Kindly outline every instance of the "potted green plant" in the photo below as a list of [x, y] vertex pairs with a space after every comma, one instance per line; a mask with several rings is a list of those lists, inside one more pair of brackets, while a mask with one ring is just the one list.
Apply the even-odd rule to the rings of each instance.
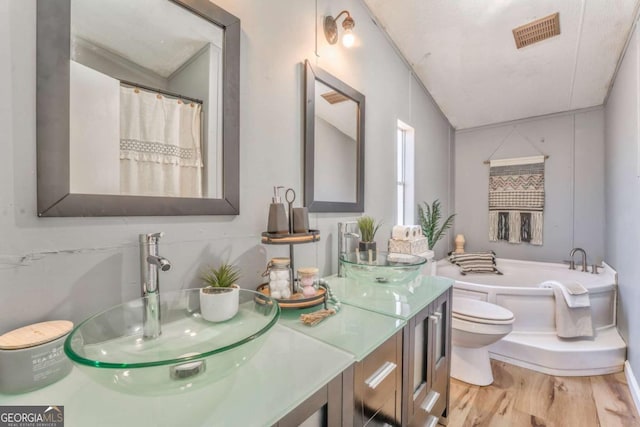
[[210, 267], [202, 274], [201, 278], [206, 286], [200, 289], [200, 304], [202, 317], [208, 321], [219, 322], [227, 320], [231, 318], [237, 313], [239, 304], [239, 287], [236, 283], [240, 276], [240, 271], [238, 267], [229, 263], [224, 263], [217, 268]]
[[429, 250], [432, 250], [436, 244], [444, 235], [445, 231], [449, 229], [452, 225], [455, 214], [450, 215], [440, 226], [439, 224], [442, 216], [440, 203], [437, 199], [430, 205], [423, 201], [424, 208], [418, 204], [418, 211], [420, 223], [424, 235], [427, 239]]
[[[369, 249], [373, 251], [373, 255], [375, 258], [376, 248], [376, 242], [374, 241], [375, 235], [382, 223], [377, 223], [375, 219], [369, 216], [364, 216], [358, 218], [357, 222], [360, 232], [359, 251], [362, 253], [368, 253]], [[368, 257], [368, 255], [361, 255], [365, 257]]]

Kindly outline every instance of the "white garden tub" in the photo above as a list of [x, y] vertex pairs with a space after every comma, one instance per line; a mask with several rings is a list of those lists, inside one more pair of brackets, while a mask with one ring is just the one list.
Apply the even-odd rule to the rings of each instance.
[[[504, 275], [469, 273], [461, 276], [458, 267], [444, 259], [438, 262], [437, 275], [455, 279], [454, 296], [478, 299], [502, 306], [513, 312], [515, 317], [512, 333], [491, 347], [490, 355], [494, 358], [554, 375], [594, 375], [622, 371], [626, 355], [626, 345], [617, 332], [616, 321], [617, 273], [607, 265], [597, 274], [588, 273], [569, 269], [567, 265], [502, 259], [497, 259], [497, 267]], [[591, 303], [593, 324], [596, 331], [594, 339], [561, 339], [556, 336], [555, 321], [555, 299], [552, 289], [537, 287], [546, 280], [578, 282], [588, 289]]]

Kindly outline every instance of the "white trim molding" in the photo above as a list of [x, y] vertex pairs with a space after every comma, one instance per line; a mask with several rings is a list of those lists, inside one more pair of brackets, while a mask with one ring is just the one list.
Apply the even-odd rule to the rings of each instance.
[[624, 363], [624, 370], [626, 379], [637, 411], [640, 412], [640, 388], [628, 360]]

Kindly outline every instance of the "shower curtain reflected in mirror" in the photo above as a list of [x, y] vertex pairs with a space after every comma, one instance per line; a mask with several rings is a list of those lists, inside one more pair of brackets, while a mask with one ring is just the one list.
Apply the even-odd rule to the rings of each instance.
[[203, 198], [202, 177], [204, 164], [202, 159], [201, 104], [185, 102], [178, 99], [146, 91], [142, 89], [122, 86], [120, 92], [120, 182], [121, 195], [129, 195], [184, 197]]

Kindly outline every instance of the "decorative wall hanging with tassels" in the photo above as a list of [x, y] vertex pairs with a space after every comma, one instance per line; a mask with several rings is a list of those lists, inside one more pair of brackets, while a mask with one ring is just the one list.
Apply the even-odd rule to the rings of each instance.
[[543, 232], [544, 192], [544, 168], [546, 155], [508, 159], [490, 160], [489, 195], [489, 241], [507, 241], [511, 243], [529, 243], [535, 245], [542, 245]]

